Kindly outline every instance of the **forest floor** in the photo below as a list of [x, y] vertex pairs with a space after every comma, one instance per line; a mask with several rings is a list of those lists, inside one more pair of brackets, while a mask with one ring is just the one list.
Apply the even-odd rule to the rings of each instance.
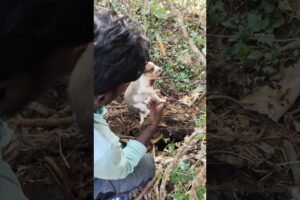
[[262, 199], [299, 199], [299, 173], [300, 169], [299, 160], [299, 149], [300, 145], [299, 132], [299, 85], [299, 28], [300, 18], [297, 12], [300, 4], [292, 1], [276, 1], [268, 0], [262, 2], [250, 1], [245, 4], [239, 1], [211, 1], [208, 12], [208, 24], [210, 25], [207, 38], [210, 47], [207, 55], [208, 63], [208, 79], [209, 93], [207, 97], [208, 116], [207, 121], [209, 140], [207, 148], [208, 161], [207, 165], [212, 177], [207, 179], [210, 199]]
[[[155, 200], [160, 199], [192, 200], [203, 199], [205, 195], [206, 167], [206, 138], [205, 134], [206, 118], [206, 74], [199, 64], [185, 39], [181, 33], [181, 29], [166, 2], [152, 1], [145, 3], [137, 1], [132, 2], [112, 1], [115, 10], [120, 14], [128, 13], [141, 23], [151, 43], [151, 61], [162, 67], [164, 72], [155, 84], [155, 88], [162, 90], [160, 95], [168, 98], [167, 105], [163, 114], [161, 126], [148, 147], [148, 152], [153, 155], [156, 165], [156, 176], [143, 191], [133, 194], [133, 199]], [[17, 159], [13, 161], [12, 166], [22, 184], [25, 193], [30, 200], [36, 200], [89, 199], [93, 192], [92, 149], [92, 143], [80, 131], [74, 120], [66, 90], [67, 86], [67, 79], [59, 82], [42, 97], [28, 106], [19, 114], [10, 120], [10, 126], [18, 131], [22, 144]], [[206, 30], [206, 20], [205, 1], [175, 2], [175, 7], [183, 16], [183, 20], [190, 37], [201, 52], [205, 52]], [[139, 126], [139, 119], [129, 115], [127, 109], [120, 98], [107, 106], [108, 112], [106, 117], [112, 130], [120, 137], [123, 142], [140, 134], [147, 124], [147, 119], [143, 126]], [[102, 2], [101, 6], [109, 7], [106, 2]]]
[[[67, 80], [57, 82], [55, 86], [40, 98], [26, 107], [25, 109], [9, 121], [10, 127], [18, 133], [19, 139], [10, 144], [14, 149], [11, 154], [8, 154], [8, 159], [13, 158], [11, 164], [21, 183], [25, 194], [30, 200], [62, 200], [89, 199], [92, 197], [93, 183], [92, 141], [85, 136], [79, 129], [71, 110], [69, 98], [67, 92]], [[20, 149], [16, 158], [15, 155], [16, 149]]]
[[[142, 192], [138, 192], [133, 195], [133, 199], [156, 200], [156, 199], [197, 200], [201, 200], [205, 198], [206, 165], [206, 142], [205, 138], [206, 118], [206, 74], [190, 48], [189, 44], [181, 32], [182, 28], [174, 16], [175, 10], [171, 8], [168, 1], [149, 1], [146, 3], [143, 1], [114, 1], [110, 4], [104, 1], [97, 4], [98, 7], [110, 7], [117, 11], [118, 15], [124, 15], [128, 14], [139, 23], [149, 39], [151, 44], [150, 57], [151, 61], [163, 68], [163, 73], [155, 83], [154, 88], [159, 89], [162, 96], [168, 98], [159, 130], [152, 139], [148, 148], [148, 152], [154, 157], [156, 166], [156, 176]], [[206, 20], [205, 1], [189, 1], [183, 2], [173, 1], [175, 9], [182, 17], [184, 25], [188, 32], [189, 36], [200, 51], [205, 52], [206, 30]], [[147, 119], [141, 127], [138, 118], [130, 115], [121, 97], [107, 106], [108, 112], [106, 116], [111, 129], [120, 137], [122, 142], [126, 143], [130, 139], [136, 138], [147, 126]]]

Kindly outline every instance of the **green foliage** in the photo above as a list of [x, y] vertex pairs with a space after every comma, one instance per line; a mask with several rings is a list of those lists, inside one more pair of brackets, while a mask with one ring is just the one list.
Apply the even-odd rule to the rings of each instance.
[[177, 185], [182, 185], [187, 183], [193, 179], [195, 175], [193, 171], [191, 170], [190, 169], [190, 163], [186, 161], [185, 161], [180, 164], [177, 164], [171, 174], [170, 179], [171, 183]]
[[157, 3], [155, 3], [151, 4], [151, 13], [158, 19], [163, 20], [167, 19], [170, 13], [170, 10], [167, 9], [165, 5], [161, 2]]
[[199, 116], [196, 120], [196, 127], [200, 128], [201, 127], [206, 127], [206, 105], [205, 105], [201, 108], [201, 112]]
[[[152, 45], [151, 53], [151, 57], [154, 61], [158, 60], [163, 62], [162, 66], [166, 75], [173, 79], [175, 88], [180, 91], [188, 91], [195, 87], [195, 80], [199, 75], [200, 70], [192, 63], [184, 63], [180, 58], [181, 52], [188, 52], [189, 55], [189, 49], [186, 42], [182, 40], [179, 29], [174, 22], [167, 5], [162, 2], [153, 2], [150, 7], [150, 12], [148, 13], [146, 26], [148, 31], [147, 34]], [[205, 39], [200, 34], [198, 29], [197, 31], [197, 25], [195, 26], [190, 21], [187, 25], [191, 38], [194, 40], [196, 45], [201, 49], [206, 45]], [[160, 35], [162, 41], [167, 50], [167, 57], [163, 56], [158, 44], [156, 37], [157, 34]], [[157, 82], [162, 85], [165, 83], [161, 79]], [[197, 19], [195, 23], [197, 24]]]
[[173, 157], [177, 154], [177, 149], [176, 149], [174, 144], [173, 143], [169, 143], [167, 146], [168, 149]]
[[177, 200], [189, 200], [189, 194], [185, 192], [187, 191], [186, 184], [193, 180], [195, 178], [195, 174], [193, 170], [190, 169], [190, 163], [186, 161], [183, 161], [183, 162], [176, 165], [171, 174], [170, 178], [170, 182], [174, 185], [175, 189], [175, 194], [174, 192], [173, 198]]
[[174, 194], [174, 200], [190, 200], [190, 198], [189, 194], [186, 194], [178, 192]]
[[198, 200], [203, 200], [205, 196], [206, 188], [204, 186], [200, 187], [200, 188], [197, 192], [197, 194]]
[[[164, 1], [148, 0], [150, 1], [133, 1], [105, 0], [98, 3], [104, 6], [108, 6], [110, 1], [111, 6], [120, 14], [128, 14], [130, 15], [141, 24], [146, 33], [151, 45], [150, 56], [151, 61], [161, 65], [167, 78], [173, 80], [170, 89], [180, 91], [189, 91], [195, 87], [198, 77], [200, 77], [200, 69], [192, 62], [193, 58], [186, 41], [182, 40], [182, 36], [179, 27], [172, 16], [168, 6]], [[205, 36], [200, 34], [199, 25], [199, 19], [197, 18], [192, 19], [189, 17], [184, 22], [189, 33], [198, 48], [201, 49], [206, 46]], [[189, 5], [180, 1], [173, 1], [177, 9], [181, 11], [185, 16], [193, 16], [187, 12], [195, 12], [206, 7], [197, 1], [192, 1]], [[159, 47], [156, 35], [159, 35], [167, 51], [167, 56], [162, 55], [162, 53]], [[185, 61], [179, 58], [182, 52], [187, 52], [188, 62], [183, 62]], [[163, 79], [159, 79], [157, 83], [163, 86], [165, 83]]]
[[290, 32], [282, 31], [288, 27], [299, 26], [300, 22], [297, 18], [294, 13], [286, 10], [281, 4], [282, 1], [276, 0], [269, 0], [259, 1], [251, 0], [244, 4], [243, 1], [235, 0], [230, 1], [220, 0], [213, 0], [208, 2], [208, 16], [213, 16], [208, 18], [208, 22], [210, 30], [214, 30], [216, 35], [220, 29], [229, 37], [225, 37], [223, 41], [226, 46], [229, 46], [228, 50], [225, 56], [225, 60], [243, 63], [242, 67], [245, 67], [248, 71], [261, 72], [267, 75], [276, 71], [274, 70], [264, 70], [264, 68], [278, 68], [280, 63], [284, 61], [285, 64], [295, 62], [299, 57], [298, 52], [282, 52], [282, 45], [277, 38], [287, 38], [299, 36], [299, 32]]

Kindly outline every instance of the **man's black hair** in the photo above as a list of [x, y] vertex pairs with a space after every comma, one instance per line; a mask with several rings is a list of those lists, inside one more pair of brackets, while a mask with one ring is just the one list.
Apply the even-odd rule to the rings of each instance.
[[149, 55], [148, 51], [149, 47], [149, 41], [137, 27], [133, 21], [128, 17], [126, 16], [119, 18], [115, 12], [107, 10], [95, 16], [95, 28], [94, 32], [95, 38], [94, 61], [94, 94], [96, 95], [115, 90], [121, 84], [137, 80], [143, 72], [146, 64], [149, 59]]
[[0, 2], [0, 79], [4, 79], [19, 74], [30, 74], [35, 71], [43, 61], [59, 48], [65, 46], [76, 46], [93, 41], [93, 1], [85, 0], [5, 0]]

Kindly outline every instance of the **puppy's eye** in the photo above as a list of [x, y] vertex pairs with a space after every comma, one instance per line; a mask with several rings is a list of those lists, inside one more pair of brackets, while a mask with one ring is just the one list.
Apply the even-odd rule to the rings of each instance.
[[151, 69], [148, 69], [144, 72], [149, 73], [153, 73], [154, 72], [154, 68], [149, 68]]

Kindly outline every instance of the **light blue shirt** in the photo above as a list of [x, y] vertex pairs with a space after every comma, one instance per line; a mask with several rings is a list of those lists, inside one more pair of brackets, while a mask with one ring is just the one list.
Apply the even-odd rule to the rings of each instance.
[[125, 178], [128, 174], [132, 173], [134, 169], [138, 164], [143, 155], [146, 153], [146, 147], [140, 142], [136, 140], [129, 140], [126, 147], [122, 150], [121, 144], [118, 137], [111, 131], [106, 121], [103, 117], [105, 110], [104, 108], [100, 108], [94, 115], [94, 177], [107, 180], [112, 180], [121, 179]]
[[0, 121], [0, 199], [3, 200], [27, 200], [22, 191], [21, 186], [16, 176], [9, 165], [2, 159], [2, 146], [3, 140], [5, 140], [6, 134], [4, 125], [2, 121]]

